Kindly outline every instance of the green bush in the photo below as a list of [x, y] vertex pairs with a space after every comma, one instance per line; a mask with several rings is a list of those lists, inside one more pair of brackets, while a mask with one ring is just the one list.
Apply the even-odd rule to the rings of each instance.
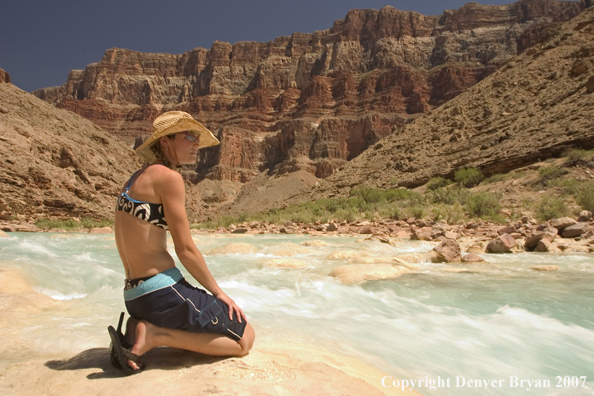
[[373, 203], [380, 202], [385, 199], [383, 191], [381, 189], [364, 185], [361, 185], [351, 189], [350, 195], [353, 197], [360, 197], [368, 203]]
[[593, 155], [594, 155], [594, 150], [573, 149], [567, 153], [568, 162], [568, 166], [587, 165], [589, 166]]
[[458, 204], [454, 205], [450, 205], [445, 208], [446, 215], [446, 219], [449, 224], [454, 224], [465, 218], [465, 215], [464, 210], [462, 206]]
[[357, 219], [357, 215], [354, 210], [351, 209], [349, 210], [341, 208], [341, 209], [337, 210], [334, 215], [336, 220], [341, 221], [353, 222]]
[[498, 195], [490, 193], [482, 192], [469, 196], [465, 203], [465, 207], [464, 208], [467, 214], [472, 217], [490, 217], [494, 216], [498, 214], [501, 208]]
[[536, 207], [536, 215], [539, 220], [546, 221], [566, 216], [569, 211], [564, 201], [559, 197], [543, 196], [539, 202]]
[[404, 211], [399, 207], [394, 207], [393, 211], [392, 209], [392, 213], [389, 217], [394, 220], [400, 220], [404, 219], [405, 215]]
[[481, 170], [476, 168], [465, 168], [457, 170], [455, 173], [454, 179], [458, 184], [467, 188], [473, 187], [479, 184], [484, 177]]
[[417, 205], [410, 207], [410, 215], [417, 219], [423, 219], [425, 214], [425, 207], [420, 205]]
[[433, 215], [433, 220], [435, 221], [439, 221], [446, 218], [446, 212], [444, 208], [442, 207], [433, 207], [431, 210], [431, 211]]
[[590, 182], [587, 182], [582, 184], [577, 194], [576, 201], [582, 208], [591, 212], [594, 212], [594, 183]]
[[411, 197], [414, 197], [416, 193], [410, 190], [404, 188], [401, 188], [397, 189], [392, 189], [386, 190], [385, 195], [384, 193], [385, 199], [385, 200], [391, 202], [411, 199]]
[[573, 178], [567, 179], [554, 179], [550, 180], [546, 183], [548, 187], [554, 187], [563, 190], [563, 193], [575, 195], [579, 192], [581, 187], [584, 183], [583, 181]]
[[429, 180], [426, 185], [428, 190], [432, 190], [432, 191], [437, 189], [446, 187], [451, 184], [453, 182], [449, 180], [442, 177], [434, 177]]
[[513, 176], [508, 173], [506, 174], [496, 174], [491, 176], [487, 178], [482, 181], [482, 184], [486, 184], [499, 182], [503, 181], [508, 180]]
[[442, 204], [451, 205], [455, 203], [460, 201], [460, 190], [457, 188], [438, 188], [430, 193], [429, 197], [431, 202], [435, 204]]
[[561, 168], [554, 165], [550, 165], [539, 169], [539, 173], [541, 178], [541, 183], [548, 186], [551, 180], [557, 179], [563, 175], [568, 173], [567, 169]]

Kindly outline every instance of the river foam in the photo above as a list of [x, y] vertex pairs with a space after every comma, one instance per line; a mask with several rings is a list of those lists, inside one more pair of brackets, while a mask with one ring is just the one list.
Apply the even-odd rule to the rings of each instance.
[[[468, 272], [448, 272], [443, 270], [455, 267], [444, 264], [418, 263], [416, 270], [394, 279], [345, 286], [328, 275], [338, 266], [352, 263], [356, 259], [346, 254], [339, 258], [340, 252], [355, 251], [369, 258], [358, 262], [371, 262], [408, 253], [422, 253], [431, 250], [432, 244], [403, 241], [396, 246], [344, 237], [324, 238], [324, 244], [300, 244], [313, 239], [305, 236], [259, 236], [240, 238], [202, 235], [196, 240], [208, 251], [237, 242], [248, 243], [256, 252], [205, 256], [209, 267], [223, 289], [243, 308], [258, 334], [258, 340], [269, 342], [301, 342], [315, 345], [362, 360], [399, 378], [413, 379], [462, 376], [466, 378], [554, 378], [558, 375], [587, 375], [590, 387], [594, 378], [594, 309], [591, 303], [594, 296], [594, 257], [589, 255], [549, 255], [530, 253], [507, 255], [482, 255], [489, 265], [464, 267]], [[18, 353], [9, 350], [0, 351], [6, 365], [17, 360], [106, 345], [105, 326], [114, 323], [123, 307], [122, 292], [123, 271], [113, 243], [104, 236], [74, 235], [70, 238], [55, 238], [50, 234], [13, 234], [0, 241], [1, 268], [20, 272], [36, 291], [58, 300], [51, 309], [16, 313], [13, 329], [19, 326]], [[264, 265], [268, 259], [287, 259], [287, 249], [297, 253], [289, 258], [307, 263], [304, 267], [286, 268]], [[431, 395], [476, 395], [473, 388], [430, 391]], [[493, 389], [482, 389], [481, 395], [503, 395], [526, 394], [520, 389]], [[530, 270], [530, 265], [557, 264], [561, 269], [554, 273], [542, 273]], [[533, 389], [530, 394], [543, 395], [562, 394], [563, 389]], [[570, 394], [579, 394], [587, 388], [579, 388]]]

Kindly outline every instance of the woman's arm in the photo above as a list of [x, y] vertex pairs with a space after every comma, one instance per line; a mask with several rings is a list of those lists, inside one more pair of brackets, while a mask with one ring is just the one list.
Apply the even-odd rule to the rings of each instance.
[[208, 268], [202, 255], [195, 245], [190, 233], [189, 224], [185, 208], [185, 188], [182, 176], [178, 173], [169, 169], [163, 169], [157, 178], [156, 189], [162, 200], [166, 219], [173, 241], [176, 253], [181, 262], [191, 275], [205, 288], [218, 298], [229, 306], [229, 316], [231, 320], [234, 311], [240, 321], [246, 319], [245, 315], [235, 302], [230, 298], [221, 290]]

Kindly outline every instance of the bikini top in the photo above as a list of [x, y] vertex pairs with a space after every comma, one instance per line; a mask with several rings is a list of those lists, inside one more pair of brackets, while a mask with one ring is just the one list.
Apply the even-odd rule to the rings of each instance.
[[169, 230], [163, 209], [163, 204], [145, 202], [133, 199], [127, 193], [135, 181], [135, 177], [138, 172], [137, 170], [132, 176], [128, 182], [123, 192], [119, 195], [116, 207], [116, 211], [123, 211], [148, 222], [167, 231]]

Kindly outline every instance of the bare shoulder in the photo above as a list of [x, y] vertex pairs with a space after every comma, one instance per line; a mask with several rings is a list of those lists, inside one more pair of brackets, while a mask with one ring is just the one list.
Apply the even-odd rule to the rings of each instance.
[[157, 164], [149, 166], [144, 173], [158, 184], [177, 183], [181, 182], [183, 185], [183, 179], [181, 174], [163, 165]]
[[184, 190], [184, 182], [181, 174], [165, 166], [158, 164], [149, 167], [145, 172], [147, 172], [149, 177], [153, 180], [155, 187], [160, 196], [164, 193], [174, 192], [178, 193]]

